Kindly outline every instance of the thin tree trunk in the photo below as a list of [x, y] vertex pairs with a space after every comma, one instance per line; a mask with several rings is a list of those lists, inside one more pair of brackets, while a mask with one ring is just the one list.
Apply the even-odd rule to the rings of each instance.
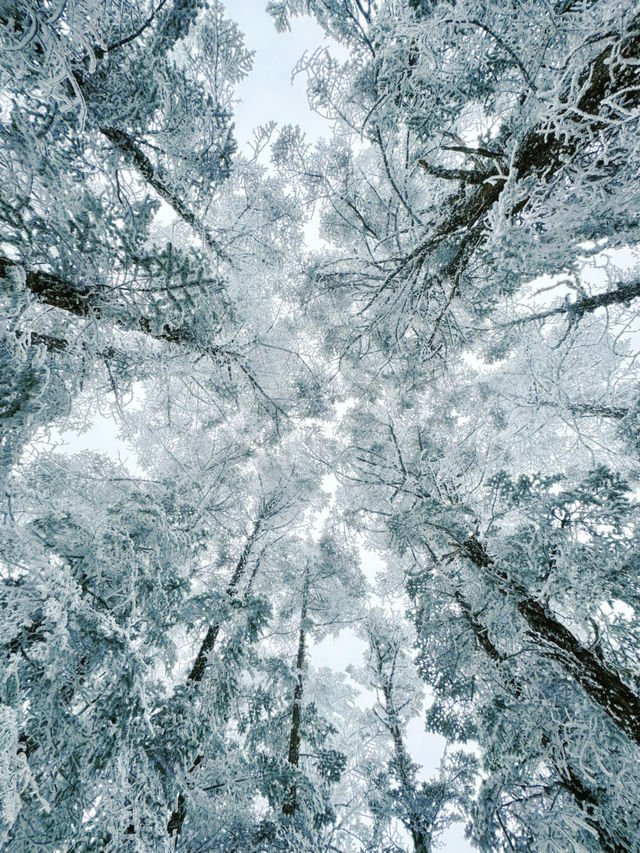
[[[237, 563], [231, 578], [225, 590], [225, 594], [230, 598], [234, 598], [236, 594], [238, 585], [245, 573], [252, 550], [265, 521], [275, 508], [275, 498], [264, 505], [258, 516]], [[211, 624], [203, 640], [193, 665], [187, 677], [187, 682], [198, 683], [202, 680], [210, 653], [214, 647], [220, 628], [220, 624]]]
[[[221, 248], [208, 227], [200, 222], [183, 198], [162, 179], [150, 160], [137, 143], [134, 137], [124, 130], [109, 126], [99, 128], [100, 133], [124, 156], [127, 161], [149, 185], [202, 240], [205, 245], [220, 259], [230, 263], [230, 258]], [[116, 50], [134, 40], [152, 23], [155, 16], [167, 0], [161, 0], [158, 7], [147, 21], [137, 30], [109, 46], [105, 51], [98, 47], [97, 58], [102, 59], [107, 52]], [[76, 84], [81, 91], [85, 89], [83, 72], [79, 67], [73, 73]]]
[[[265, 521], [275, 509], [275, 498], [263, 505], [236, 565], [234, 571], [225, 591], [226, 595], [231, 599], [235, 597], [238, 585], [245, 573], [252, 550]], [[209, 657], [215, 646], [221, 627], [219, 623], [214, 623], [209, 626], [206, 634], [199, 648], [198, 653], [186, 680], [188, 684], [197, 685], [203, 680]], [[186, 798], [180, 793], [174, 810], [171, 815], [167, 825], [168, 836], [175, 836], [176, 844], [181, 833], [186, 815]], [[203, 761], [203, 757], [200, 753], [195, 759], [189, 771], [191, 773]]]
[[[399, 783], [403, 806], [406, 814], [404, 823], [411, 836], [415, 853], [431, 853], [431, 835], [425, 824], [427, 820], [426, 816], [416, 809], [416, 791], [415, 776], [410, 757], [405, 744], [393, 696], [393, 676], [385, 672], [386, 652], [381, 649], [379, 642], [375, 636], [370, 635], [370, 643], [376, 654], [376, 669], [385, 703], [384, 710], [386, 719], [382, 721], [390, 733], [394, 748], [394, 766]], [[392, 670], [396, 664], [394, 659]]]
[[411, 836], [415, 853], [431, 853], [431, 837], [424, 825], [427, 818], [415, 809], [415, 783], [411, 780], [408, 768], [410, 761], [399, 724], [392, 697], [391, 685], [385, 685], [383, 692], [385, 699], [388, 726], [394, 745], [394, 755], [400, 783], [404, 807], [406, 811], [406, 823]]
[[[309, 589], [309, 566], [305, 570], [305, 578], [302, 599], [297, 651], [295, 661], [296, 684], [294, 689], [287, 761], [290, 765], [297, 769], [299, 765], [301, 735], [300, 731], [303, 695], [304, 691], [304, 671], [306, 663], [306, 638]], [[282, 810], [283, 816], [294, 817], [298, 807], [296, 786], [294, 782], [289, 788], [283, 801]]]

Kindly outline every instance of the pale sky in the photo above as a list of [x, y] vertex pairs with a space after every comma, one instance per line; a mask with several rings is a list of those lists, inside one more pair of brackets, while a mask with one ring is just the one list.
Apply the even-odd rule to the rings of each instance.
[[254, 127], [274, 120], [279, 124], [299, 124], [311, 141], [329, 133], [330, 128], [325, 120], [310, 111], [306, 96], [306, 82], [303, 74], [298, 75], [292, 85], [292, 71], [304, 52], [312, 53], [316, 48], [331, 45], [334, 50], [341, 47], [331, 43], [316, 22], [307, 17], [293, 19], [291, 32], [280, 34], [276, 32], [272, 18], [265, 12], [266, 0], [234, 0], [225, 4], [227, 15], [237, 22], [244, 34], [247, 47], [255, 52], [253, 72], [236, 89], [237, 102], [234, 109], [236, 134], [241, 150], [247, 151], [246, 143], [251, 140]]

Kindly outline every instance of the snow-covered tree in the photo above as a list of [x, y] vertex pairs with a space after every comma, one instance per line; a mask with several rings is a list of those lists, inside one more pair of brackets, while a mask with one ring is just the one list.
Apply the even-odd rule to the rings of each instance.
[[[640, 18], [633, 0], [270, 0], [267, 8], [281, 31], [298, 15], [313, 15], [340, 52], [306, 52], [294, 71], [306, 76], [311, 107], [326, 118], [328, 138], [311, 146], [298, 127], [262, 128], [253, 158], [238, 154], [233, 136], [233, 90], [251, 69], [252, 55], [219, 0], [161, 0], [157, 3], [20, 0], [0, 7], [0, 283], [0, 582], [3, 654], [0, 675], [0, 842], [6, 850], [369, 853], [429, 853], [453, 821], [466, 821], [468, 838], [480, 851], [640, 851], [637, 770], [640, 730], [638, 527], [639, 407], [637, 353], [640, 67]], [[135, 472], [99, 453], [65, 454], [43, 448], [42, 439], [60, 429], [81, 430], [100, 414], [109, 416], [136, 455]], [[364, 664], [334, 675], [313, 666], [314, 645], [347, 629], [366, 642]], [[426, 727], [448, 743], [440, 768], [428, 783], [413, 760], [408, 724], [424, 707]], [[383, 554], [384, 571], [367, 583], [358, 564], [361, 543]], [[322, 243], [306, 250], [303, 226], [315, 217]], [[324, 493], [329, 472], [338, 480], [336, 496]]]

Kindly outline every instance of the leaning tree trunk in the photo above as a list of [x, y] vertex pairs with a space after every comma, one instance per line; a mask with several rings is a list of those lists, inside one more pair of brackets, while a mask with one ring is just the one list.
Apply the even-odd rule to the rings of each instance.
[[530, 595], [524, 586], [496, 567], [482, 544], [474, 537], [463, 542], [462, 554], [494, 581], [497, 581], [502, 592], [514, 601], [516, 608], [528, 625], [530, 634], [545, 654], [557, 662], [567, 676], [581, 687], [584, 692], [631, 741], [640, 746], [640, 699], [615, 671], [604, 664], [593, 651], [585, 647], [553, 614], [548, 608]]
[[[584, 820], [597, 834], [602, 853], [628, 853], [633, 849], [629, 844], [616, 841], [609, 829], [598, 816], [596, 809], [601, 808], [600, 798], [580, 771], [580, 765], [567, 760], [565, 756], [552, 756], [560, 784], [564, 790], [571, 795], [584, 816]], [[505, 671], [509, 656], [502, 653], [491, 641], [488, 630], [459, 590], [454, 596], [465, 621], [470, 627], [479, 646], [494, 664], [500, 681], [518, 699], [524, 694], [524, 686], [522, 680], [513, 674]]]
[[[628, 110], [636, 109], [640, 103], [640, 67], [637, 60], [640, 51], [639, 16], [635, 16], [624, 33], [619, 34], [615, 43], [610, 44], [585, 67], [583, 85], [574, 110], [569, 104], [569, 92], [562, 96], [565, 100], [563, 134], [554, 135], [546, 122], [532, 128], [524, 135], [513, 154], [511, 170], [519, 187], [531, 179], [547, 185], [583, 147], [585, 131], [591, 135], [606, 134], [609, 126], [610, 103], [616, 102]], [[387, 277], [373, 299], [395, 286], [397, 278], [404, 273], [416, 273], [448, 243], [448, 252], [441, 253], [448, 259], [442, 267], [427, 278], [430, 283], [436, 280], [442, 286], [449, 282], [448, 291], [434, 321], [428, 342], [431, 346], [459, 293], [462, 274], [474, 256], [485, 244], [491, 229], [491, 211], [496, 209], [508, 184], [507, 176], [495, 167], [480, 175], [476, 171], [454, 170], [432, 167], [424, 159], [418, 164], [440, 178], [458, 181], [470, 187], [477, 186], [473, 191], [459, 194], [446, 209], [446, 215], [435, 222], [422, 242], [404, 257]], [[626, 285], [619, 289], [626, 294], [609, 301], [596, 297], [587, 297], [574, 310], [588, 313], [606, 305], [638, 298], [640, 286]], [[530, 201], [532, 192], [527, 188], [517, 202], [507, 210], [508, 217], [516, 217]]]
[[136, 169], [138, 173], [192, 230], [200, 237], [207, 248], [224, 261], [230, 261], [229, 257], [216, 240], [211, 231], [192, 211], [184, 199], [162, 179], [155, 167], [130, 134], [120, 129], [112, 127], [101, 127], [100, 132], [124, 157], [131, 166]]

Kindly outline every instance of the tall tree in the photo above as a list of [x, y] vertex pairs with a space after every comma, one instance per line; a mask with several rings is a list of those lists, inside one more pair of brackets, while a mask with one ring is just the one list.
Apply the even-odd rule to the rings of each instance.
[[[232, 122], [233, 88], [250, 70], [252, 56], [218, 0], [162, 0], [158, 3], [16, 2], [0, 9], [2, 106], [0, 113], [0, 497], [3, 664], [0, 673], [0, 834], [8, 850], [189, 850], [318, 853], [428, 853], [451, 821], [466, 818], [468, 838], [481, 850], [579, 850], [636, 853], [639, 834], [636, 770], [640, 737], [637, 552], [638, 404], [634, 312], [640, 291], [632, 251], [638, 239], [639, 20], [633, 0], [540, 3], [533, 0], [270, 0], [269, 9], [281, 30], [298, 14], [312, 14], [346, 53], [308, 52], [295, 70], [307, 76], [310, 104], [333, 124], [330, 140], [309, 146], [298, 128], [262, 128], [251, 160], [236, 152]], [[136, 474], [98, 454], [64, 455], [32, 442], [55, 427], [83, 428], [99, 413], [111, 416], [137, 456]], [[357, 624], [368, 645], [364, 670], [349, 672], [376, 694], [373, 714], [355, 705], [349, 673], [334, 677], [313, 667], [315, 644]], [[437, 777], [421, 782], [406, 723], [421, 704], [420, 676], [429, 686], [428, 728], [449, 742]], [[363, 582], [356, 543], [384, 551], [386, 568], [374, 587]], [[406, 610], [415, 627], [363, 607], [366, 597]], [[316, 212], [323, 244], [305, 253], [302, 226]], [[335, 500], [322, 492], [329, 470], [339, 479]]]
[[447, 778], [445, 768], [442, 777], [427, 782], [419, 781], [419, 767], [412, 761], [407, 741], [406, 722], [422, 708], [422, 692], [416, 685], [416, 671], [408, 652], [413, 645], [408, 627], [396, 624], [379, 612], [373, 612], [368, 615], [365, 631], [369, 646], [367, 654], [367, 673], [369, 684], [376, 692], [376, 703], [372, 712], [391, 742], [391, 756], [386, 773], [379, 774], [376, 780], [376, 792], [373, 801], [373, 810], [379, 825], [374, 844], [384, 847], [384, 836], [381, 832], [390, 817], [398, 820], [410, 836], [414, 853], [429, 853], [433, 848], [433, 841], [450, 823], [456, 803], [463, 801], [468, 794], [469, 783], [473, 776], [470, 768], [459, 767], [460, 772]]
[[[571, 4], [444, 2], [413, 4], [348, 2], [332, 5], [285, 0], [269, 4], [279, 26], [288, 27], [290, 16], [310, 10], [329, 33], [350, 49], [345, 66], [319, 51], [304, 61], [311, 104], [338, 122], [335, 144], [308, 153], [288, 134], [278, 154], [312, 197], [324, 199], [325, 239], [335, 245], [308, 268], [315, 292], [323, 290], [333, 311], [341, 317], [340, 329], [330, 331], [330, 341], [347, 362], [367, 354], [371, 370], [383, 370], [391, 352], [410, 361], [432, 359], [473, 339], [475, 329], [505, 294], [512, 294], [537, 275], [571, 274], [588, 241], [599, 249], [637, 241], [634, 172], [639, 91], [637, 18], [634, 3]], [[586, 295], [574, 305], [578, 314], [637, 297], [637, 287], [618, 276], [622, 289], [605, 295]], [[368, 142], [361, 154], [355, 152], [357, 138]], [[619, 200], [612, 213], [610, 198]]]
[[[405, 561], [425, 562], [429, 568], [414, 574], [408, 567], [408, 589], [414, 603], [421, 653], [418, 660], [425, 677], [441, 695], [428, 715], [437, 731], [453, 739], [480, 738], [474, 714], [485, 690], [492, 697], [494, 677], [485, 673], [475, 657], [466, 672], [461, 662], [465, 645], [478, 646], [499, 668], [510, 706], [499, 696], [493, 698], [491, 726], [507, 726], [509, 706], [524, 708], [525, 699], [552, 704], [547, 714], [562, 721], [546, 738], [552, 765], [583, 737], [591, 738], [593, 771], [598, 772], [602, 755], [609, 755], [611, 741], [620, 743], [618, 775], [621, 780], [635, 760], [638, 741], [638, 663], [633, 648], [637, 622], [636, 584], [628, 573], [636, 563], [631, 533], [638, 514], [624, 478], [602, 467], [589, 473], [582, 481], [568, 482], [567, 476], [521, 477], [514, 482], [502, 472], [484, 486], [475, 484], [465, 498], [460, 462], [466, 459], [468, 475], [475, 476], [474, 457], [462, 447], [446, 452], [437, 442], [433, 417], [429, 437], [407, 423], [401, 427], [358, 414], [353, 419], [351, 466], [344, 471], [349, 509], [363, 514], [378, 543], [393, 544]], [[612, 807], [599, 830], [618, 843], [632, 843], [634, 830], [615, 821]], [[573, 794], [601, 802], [602, 796], [576, 774]], [[374, 445], [362, 445], [363, 429], [377, 429]], [[612, 786], [618, 799], [626, 798], [626, 784]], [[527, 843], [539, 843], [539, 826]], [[447, 471], [458, 471], [456, 482], [448, 479]], [[620, 608], [630, 616], [621, 619]]]
[[154, 734], [153, 711], [166, 689], [163, 683], [178, 654], [171, 634], [182, 619], [191, 577], [202, 547], [202, 526], [183, 524], [191, 495], [176, 495], [168, 482], [131, 479], [126, 471], [99, 457], [45, 456], [10, 479], [7, 487], [3, 539], [3, 707], [15, 740], [14, 760], [20, 769], [12, 784], [11, 808], [4, 813], [3, 841], [16, 850], [27, 850], [39, 845], [66, 846], [73, 840], [79, 850], [104, 842], [109, 849], [125, 849], [132, 828], [153, 847], [159, 818], [157, 811], [167, 779], [146, 748]]

